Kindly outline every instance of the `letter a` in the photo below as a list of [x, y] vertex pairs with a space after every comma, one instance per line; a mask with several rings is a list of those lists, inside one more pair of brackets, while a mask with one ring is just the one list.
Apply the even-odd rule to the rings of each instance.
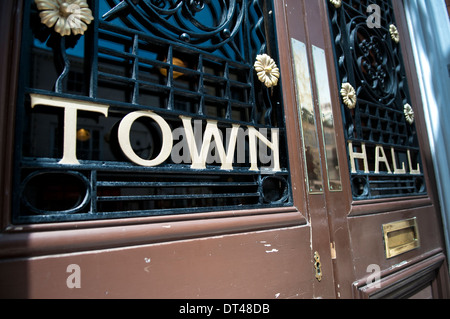
[[367, 266], [367, 273], [371, 273], [372, 274], [368, 276], [366, 282], [367, 285], [372, 284], [374, 284], [374, 288], [381, 288], [381, 269], [379, 265], [374, 264]]
[[381, 28], [381, 10], [379, 6], [375, 4], [372, 4], [367, 7], [367, 13], [373, 13], [367, 18], [366, 23], [367, 21], [367, 25], [370, 29], [377, 28]]
[[67, 267], [66, 273], [71, 273], [73, 274], [69, 275], [66, 281], [66, 284], [69, 289], [77, 288], [81, 288], [81, 269], [79, 265], [75, 264], [72, 264]]
[[383, 147], [378, 145], [377, 144], [375, 151], [375, 172], [376, 174], [380, 173], [379, 166], [380, 168], [380, 163], [385, 163], [387, 170], [389, 174], [392, 174], [391, 167], [390, 169], [389, 163], [387, 158]]

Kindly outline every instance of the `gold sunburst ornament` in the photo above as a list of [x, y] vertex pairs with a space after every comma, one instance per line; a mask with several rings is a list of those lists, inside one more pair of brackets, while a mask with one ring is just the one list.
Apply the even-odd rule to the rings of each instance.
[[356, 91], [350, 83], [343, 83], [342, 85], [341, 92], [340, 90], [341, 94], [344, 104], [350, 109], [354, 109], [356, 107], [357, 99]]
[[280, 76], [280, 72], [275, 62], [271, 57], [266, 54], [262, 54], [257, 56], [254, 64], [255, 70], [257, 73], [258, 78], [261, 82], [265, 84], [266, 87], [270, 88], [276, 86], [278, 82]]
[[414, 111], [411, 106], [411, 105], [407, 103], [407, 104], [404, 105], [404, 112], [406, 121], [411, 125], [414, 123], [415, 119], [415, 115]]
[[399, 43], [400, 41], [399, 31], [398, 31], [397, 27], [393, 24], [391, 24], [389, 28], [389, 31], [392, 39], [395, 43]]
[[54, 28], [54, 30], [62, 36], [68, 36], [72, 34], [77, 35], [83, 35], [87, 29], [89, 24], [94, 20], [93, 14], [85, 0], [34, 0], [40, 13], [41, 22], [50, 28]]
[[331, 4], [333, 4], [337, 9], [341, 7], [342, 3], [342, 1], [340, 0], [330, 0]]

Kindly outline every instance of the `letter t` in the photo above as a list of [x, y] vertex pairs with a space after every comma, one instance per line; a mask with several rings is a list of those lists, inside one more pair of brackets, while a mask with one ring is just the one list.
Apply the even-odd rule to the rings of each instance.
[[30, 94], [31, 98], [31, 107], [33, 108], [37, 105], [46, 105], [48, 106], [64, 108], [64, 134], [63, 157], [59, 162], [59, 164], [71, 164], [78, 165], [79, 162], [76, 156], [76, 143], [77, 121], [77, 111], [79, 110], [102, 113], [107, 118], [109, 106], [85, 101], [77, 101], [69, 99], [57, 97], [47, 96], [36, 94]]

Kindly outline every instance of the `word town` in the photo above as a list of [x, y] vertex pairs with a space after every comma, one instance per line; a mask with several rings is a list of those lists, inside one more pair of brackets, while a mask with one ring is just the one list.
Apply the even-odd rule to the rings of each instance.
[[[174, 152], [173, 139], [181, 134], [179, 128], [173, 131], [165, 119], [151, 111], [142, 110], [129, 113], [123, 117], [118, 128], [118, 139], [121, 150], [130, 161], [138, 165], [146, 167], [153, 167], [163, 164], [171, 155], [174, 162], [179, 164], [179, 160], [173, 158], [174, 154], [179, 154], [178, 149]], [[192, 118], [180, 115], [182, 126], [182, 132], [188, 155], [188, 161], [193, 169], [204, 169], [210, 160], [212, 140], [214, 140], [215, 155], [214, 160], [221, 165], [220, 170], [232, 170], [236, 152], [239, 163], [245, 162], [242, 155], [242, 148], [245, 153], [245, 145], [240, 137], [243, 130], [240, 125], [234, 124], [227, 131], [227, 148], [224, 144], [222, 133], [218, 127], [217, 121], [208, 120], [205, 128], [200, 137], [204, 140], [198, 148], [198, 129], [194, 129], [196, 125], [192, 126]], [[109, 106], [102, 104], [36, 94], [31, 94], [31, 107], [33, 108], [38, 105], [44, 105], [64, 109], [64, 123], [63, 156], [59, 164], [77, 165], [81, 163], [77, 159], [76, 152], [77, 116], [78, 111], [84, 111], [100, 113], [107, 117]], [[260, 171], [258, 164], [266, 164], [270, 162], [270, 166], [260, 168], [273, 173], [281, 171], [279, 156], [279, 129], [274, 128], [270, 129], [271, 141], [267, 137], [267, 129], [258, 130], [252, 126], [248, 126], [245, 132], [248, 136], [249, 171]], [[144, 117], [150, 118], [157, 124], [162, 134], [161, 149], [158, 155], [152, 159], [144, 159], [137, 155], [130, 142], [130, 133], [133, 123], [138, 119]], [[267, 147], [272, 151], [269, 157], [267, 154]]]

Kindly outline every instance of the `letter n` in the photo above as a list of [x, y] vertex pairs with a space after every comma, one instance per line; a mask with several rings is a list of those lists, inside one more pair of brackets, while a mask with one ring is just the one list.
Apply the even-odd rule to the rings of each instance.
[[251, 166], [250, 171], [258, 171], [257, 160], [257, 145], [256, 140], [258, 139], [264, 144], [272, 150], [273, 162], [273, 166], [272, 171], [277, 172], [281, 171], [280, 165], [279, 154], [279, 129], [271, 129], [272, 142], [270, 141], [254, 127], [249, 126], [248, 129], [249, 142], [250, 158]]

